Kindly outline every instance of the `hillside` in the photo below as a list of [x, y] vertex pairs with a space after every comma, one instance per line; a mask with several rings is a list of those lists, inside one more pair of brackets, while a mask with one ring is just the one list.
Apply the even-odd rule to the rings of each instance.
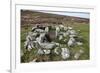
[[[25, 10], [21, 10], [21, 31], [20, 35], [21, 33], [20, 41], [21, 45], [20, 43], [21, 54], [20, 59], [21, 57], [21, 63], [29, 63], [34, 61], [32, 60], [37, 60], [34, 62], [41, 62], [58, 61], [71, 61], [76, 60], [74, 61], [79, 60], [89, 60], [90, 58], [90, 49], [91, 49], [89, 44], [90, 44], [89, 40], [90, 38], [89, 33], [90, 35], [89, 27], [90, 29], [89, 19], [76, 17], [60, 15], [47, 13], [33, 11]], [[48, 26], [48, 25], [52, 27], [49, 30], [48, 35], [49, 33], [49, 38], [51, 38], [51, 42], [47, 45], [46, 43], [46, 46], [50, 45], [53, 42], [55, 42], [59, 44], [61, 44], [56, 47], [52, 48], [51, 52], [49, 53], [51, 54], [45, 54], [41, 55], [37, 54], [39, 50], [38, 49], [40, 48], [32, 47], [30, 52], [29, 50], [28, 52], [28, 48], [26, 46], [25, 48], [25, 43], [27, 40], [26, 38], [28, 37], [30, 32], [33, 34], [35, 33], [36, 34], [36, 33], [41, 34], [44, 32], [41, 33], [41, 31], [39, 32], [33, 32], [32, 29], [36, 24], [39, 24], [44, 26]], [[73, 44], [76, 44], [70, 47], [68, 45], [68, 41], [69, 43], [71, 32], [69, 35], [68, 32], [70, 31], [75, 31], [74, 34], [75, 32], [77, 33], [73, 35], [76, 35], [76, 39], [75, 37], [72, 38], [75, 38]], [[61, 48], [66, 48], [70, 51], [69, 56], [70, 54], [69, 58], [65, 59], [63, 59], [61, 52], [62, 52]], [[57, 26], [60, 25], [61, 23], [64, 27], [68, 28], [66, 27], [72, 27], [72, 30], [68, 29], [65, 29], [65, 31], [62, 27], [60, 30], [57, 37], [55, 36], [56, 32], [56, 27], [53, 26]], [[79, 53], [80, 51], [80, 49], [82, 53], [83, 52], [77, 59], [75, 58], [78, 52]], [[55, 54], [54, 52], [57, 47], [58, 47], [58, 52], [61, 54]], [[74, 42], [76, 42], [79, 41], [81, 42], [81, 45], [76, 45], [78, 44]], [[36, 41], [36, 37], [37, 39], [36, 35], [35, 38], [34, 40]], [[29, 42], [35, 42], [32, 40]], [[64, 33], [66, 34], [67, 32], [67, 35], [64, 35]], [[30, 48], [30, 43], [28, 47]], [[62, 36], [62, 39], [59, 38]], [[35, 44], [33, 43], [33, 47]], [[33, 36], [32, 37], [33, 39]]]
[[84, 23], [82, 22], [86, 23], [89, 23], [89, 19], [77, 17], [67, 16], [54, 14], [46, 13], [39, 12], [28, 10], [21, 10], [21, 24], [22, 26], [27, 24], [31, 25], [38, 24], [49, 24], [47, 23], [52, 24], [62, 24], [62, 22], [73, 22]]

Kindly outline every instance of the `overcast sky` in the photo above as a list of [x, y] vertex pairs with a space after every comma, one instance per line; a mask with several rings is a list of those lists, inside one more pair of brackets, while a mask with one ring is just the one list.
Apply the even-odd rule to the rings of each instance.
[[63, 15], [72, 16], [84, 18], [90, 18], [90, 14], [86, 12], [52, 12], [48, 11], [50, 12], [44, 11], [42, 11], [42, 12], [55, 14]]

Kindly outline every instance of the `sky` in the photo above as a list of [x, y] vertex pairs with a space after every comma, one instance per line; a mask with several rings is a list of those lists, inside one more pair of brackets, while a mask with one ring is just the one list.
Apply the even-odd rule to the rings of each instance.
[[52, 12], [48, 11], [50, 12], [46, 11], [41, 11], [45, 13], [57, 14], [61, 15], [72, 16], [84, 18], [90, 18], [90, 13], [86, 12]]

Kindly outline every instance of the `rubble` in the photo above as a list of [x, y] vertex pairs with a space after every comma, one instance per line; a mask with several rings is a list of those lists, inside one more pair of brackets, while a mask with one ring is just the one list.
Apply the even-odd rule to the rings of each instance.
[[[29, 51], [30, 51], [34, 48], [37, 49], [37, 54], [40, 55], [47, 55], [51, 54], [51, 50], [53, 50], [55, 54], [60, 56], [61, 54], [62, 59], [65, 60], [69, 58], [70, 58], [70, 47], [72, 47], [76, 45], [81, 46], [83, 45], [83, 42], [77, 41], [75, 37], [78, 37], [76, 38], [81, 37], [77, 35], [80, 34], [76, 32], [73, 28], [74, 27], [65, 27], [62, 25], [58, 25], [60, 26], [50, 27], [54, 29], [55, 28], [54, 32], [55, 32], [56, 39], [57, 41], [50, 40], [53, 38], [51, 38], [49, 33], [50, 31], [49, 27], [48, 26], [46, 27], [38, 26], [32, 27], [32, 31], [30, 32], [29, 33], [26, 37], [26, 42], [25, 40], [24, 47]], [[78, 50], [80, 51], [74, 54], [74, 59], [79, 59], [80, 55], [85, 52], [82, 50]], [[65, 47], [62, 46], [61, 42], [58, 41], [62, 41], [62, 39], [65, 43]], [[33, 60], [34, 62], [38, 59], [37, 58]], [[61, 50], [61, 52], [57, 51], [60, 50]]]

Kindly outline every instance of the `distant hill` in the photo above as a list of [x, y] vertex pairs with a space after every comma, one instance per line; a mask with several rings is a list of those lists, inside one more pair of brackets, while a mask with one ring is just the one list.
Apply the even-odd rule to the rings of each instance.
[[89, 19], [85, 18], [75, 17], [71, 16], [67, 16], [54, 14], [47, 13], [39, 12], [28, 10], [21, 10], [21, 25], [26, 25], [27, 24], [31, 25], [38, 24], [49, 24], [47, 23], [52, 24], [62, 24], [62, 22], [73, 22], [84, 23], [82, 22], [86, 23], [89, 23]]

